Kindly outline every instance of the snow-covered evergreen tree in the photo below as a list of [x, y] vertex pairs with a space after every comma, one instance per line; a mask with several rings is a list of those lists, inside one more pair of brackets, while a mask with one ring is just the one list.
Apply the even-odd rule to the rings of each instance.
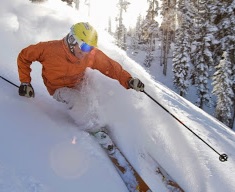
[[141, 25], [143, 21], [143, 19], [140, 13], [139, 16], [138, 16], [135, 28], [135, 32], [139, 42], [141, 41]]
[[[221, 55], [223, 54], [223, 50], [227, 50], [227, 45], [230, 45], [230, 50], [234, 48], [230, 44], [234, 44], [234, 26], [234, 0], [233, 1], [233, 3], [225, 1], [213, 0], [209, 0], [209, 2], [214, 2], [207, 6], [210, 12], [210, 14], [211, 32], [213, 29], [214, 40], [211, 48], [212, 48], [214, 54], [213, 55], [214, 62], [217, 63], [221, 60]], [[234, 52], [230, 51], [229, 51], [231, 55]]]
[[80, 0], [73, 0], [75, 4], [75, 8], [78, 10], [79, 10], [80, 4]]
[[108, 33], [112, 35], [112, 26], [111, 17], [109, 17], [108, 24]]
[[180, 95], [183, 96], [187, 93], [187, 90], [190, 84], [189, 82], [190, 74], [190, 27], [192, 22], [191, 21], [190, 12], [186, 6], [185, 4], [185, 0], [180, 0], [178, 6], [178, 18], [179, 24], [178, 28], [176, 32], [175, 43], [175, 48], [173, 54], [173, 74], [174, 72], [173, 82], [175, 86], [179, 91]]
[[217, 97], [216, 109], [215, 113], [215, 117], [225, 124], [230, 127], [232, 127], [233, 109], [233, 101], [234, 97], [233, 88], [232, 69], [232, 65], [230, 61], [229, 56], [226, 51], [225, 53], [224, 51], [222, 59], [218, 65], [216, 67], [216, 72], [214, 73], [213, 80], [213, 86], [214, 84], [213, 92]]
[[207, 2], [202, 0], [198, 0], [198, 15], [197, 28], [195, 28], [196, 31], [195, 40], [193, 43], [196, 48], [192, 55], [193, 55], [194, 59], [193, 66], [194, 68], [192, 73], [195, 78], [195, 84], [197, 88], [198, 99], [196, 103], [199, 107], [203, 109], [204, 104], [209, 104], [211, 101], [209, 86], [210, 73], [209, 72], [214, 64], [213, 59], [213, 54], [211, 51], [211, 46], [212, 42], [214, 39], [213, 32], [210, 31], [210, 16], [207, 8], [209, 1]]
[[131, 46], [130, 46], [134, 51], [135, 52], [138, 48], [139, 50], [140, 35], [139, 30], [141, 25], [142, 19], [141, 15], [139, 13], [139, 16], [138, 16], [135, 28], [133, 28], [129, 31], [131, 38]]
[[224, 16], [219, 24], [219, 31], [221, 39], [221, 49], [223, 50], [227, 50], [229, 55], [228, 59], [234, 63], [235, 53], [235, 10], [235, 0], [232, 0], [234, 1], [230, 4], [224, 5], [222, 9], [221, 7], [221, 14]]
[[168, 56], [170, 48], [171, 43], [174, 39], [175, 32], [175, 28], [176, 10], [176, 0], [163, 0], [162, 2], [161, 15], [163, 16], [163, 20], [161, 24], [160, 31], [161, 29], [161, 60], [160, 62], [162, 66], [163, 64], [163, 74], [165, 75], [167, 74], [167, 70]]
[[67, 4], [67, 5], [72, 6], [73, 0], [61, 0], [68, 3]]
[[[209, 42], [210, 41], [208, 37], [207, 38], [205, 33], [203, 36], [203, 32], [200, 37], [198, 37], [197, 41], [195, 44], [197, 47], [195, 53], [195, 58], [196, 62], [194, 68], [193, 74], [196, 78], [195, 80], [195, 84], [197, 88], [198, 99], [197, 104], [202, 109], [204, 104], [208, 104], [210, 101], [210, 91], [208, 86], [209, 80], [210, 77], [209, 72], [211, 68], [211, 62], [212, 56], [210, 51], [209, 50], [210, 45]], [[203, 30], [203, 27], [200, 29]]]
[[[218, 30], [216, 31], [215, 35], [219, 42], [216, 49], [215, 50], [215, 55], [214, 60], [218, 62], [221, 58], [220, 54], [221, 55], [223, 50], [226, 50], [227, 55], [226, 58], [226, 63], [231, 63], [231, 67], [230, 70], [232, 71], [230, 75], [232, 77], [230, 77], [233, 83], [232, 89], [234, 94], [235, 92], [235, 11], [234, 13], [235, 7], [235, 0], [231, 0], [233, 1], [228, 1], [218, 2], [217, 5], [217, 15], [218, 16], [214, 17], [213, 23], [217, 26]], [[233, 96], [232, 108], [232, 112], [233, 116], [230, 121], [231, 126], [232, 125], [234, 121], [235, 115], [235, 99]]]
[[147, 44], [145, 50], [146, 50], [146, 54], [144, 62], [144, 64], [148, 69], [151, 65], [151, 63], [153, 60], [154, 59], [153, 54], [152, 48], [150, 44]]
[[126, 42], [126, 36], [127, 30], [123, 23], [123, 11], [126, 11], [128, 6], [130, 3], [128, 1], [124, 0], [119, 0], [119, 2], [117, 6], [118, 6], [119, 10], [119, 14], [117, 18], [116, 17], [117, 25], [115, 34], [116, 40], [116, 45], [123, 49], [124, 50], [126, 50], [127, 47]]
[[144, 48], [146, 52], [146, 57], [144, 63], [144, 64], [146, 67], [150, 67], [153, 59], [153, 55], [152, 51], [156, 50], [155, 49], [155, 38], [157, 37], [158, 31], [158, 27], [159, 25], [157, 21], [156, 22], [156, 17], [158, 14], [158, 9], [159, 9], [157, 0], [148, 0], [149, 6], [146, 17], [142, 22], [138, 31], [140, 39], [140, 43], [144, 44], [145, 45]]

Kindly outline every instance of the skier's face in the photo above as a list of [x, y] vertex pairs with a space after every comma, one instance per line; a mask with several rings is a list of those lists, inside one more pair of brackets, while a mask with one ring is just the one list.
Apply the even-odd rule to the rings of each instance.
[[75, 56], [79, 58], [80, 59], [84, 57], [84, 56], [88, 54], [88, 52], [84, 52], [80, 49], [78, 45], [77, 44], [74, 48], [74, 50]]

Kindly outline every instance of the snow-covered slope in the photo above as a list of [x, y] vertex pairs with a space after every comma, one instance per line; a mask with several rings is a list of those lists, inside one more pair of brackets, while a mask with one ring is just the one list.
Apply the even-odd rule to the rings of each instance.
[[[234, 132], [207, 114], [159, 83], [154, 81], [147, 72], [108, 41], [107, 34], [100, 32], [100, 40], [99, 47], [111, 57], [121, 63], [126, 70], [143, 81], [146, 86], [145, 91], [153, 97], [219, 152], [226, 153], [229, 157], [228, 161], [223, 163], [219, 161], [218, 155], [173, 118], [157, 104], [143, 93], [138, 93], [133, 90], [126, 90], [114, 80], [108, 78], [96, 71], [90, 69], [86, 70], [86, 77], [72, 110], [67, 110], [67, 106], [57, 102], [47, 93], [41, 78], [41, 64], [35, 63], [32, 67], [32, 81], [37, 97], [28, 99], [18, 96], [17, 88], [1, 79], [0, 81], [0, 191], [9, 192], [41, 192], [48, 191], [52, 192], [83, 191], [89, 192], [98, 191], [128, 191], [108, 158], [92, 137], [82, 130], [98, 125], [109, 125], [109, 130], [115, 142], [153, 190], [163, 192], [167, 190], [160, 181], [154, 178], [151, 170], [146, 162], [140, 157], [144, 154], [151, 154], [181, 186], [186, 191], [197, 192], [201, 191], [218, 192], [223, 191], [230, 192], [234, 191], [235, 185], [235, 136]], [[18, 78], [16, 60], [18, 52], [27, 45], [39, 41], [61, 38], [68, 32], [69, 27], [75, 19], [80, 20], [72, 8], [67, 8], [63, 13], [69, 13], [74, 17], [62, 17], [58, 10], [50, 8], [49, 3], [45, 5], [37, 5], [17, 0], [4, 0], [0, 10], [1, 39], [0, 54], [0, 75], [18, 84]]]

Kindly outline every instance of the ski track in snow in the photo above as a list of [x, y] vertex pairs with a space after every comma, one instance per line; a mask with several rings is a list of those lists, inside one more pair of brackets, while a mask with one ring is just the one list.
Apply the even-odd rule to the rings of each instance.
[[48, 191], [44, 185], [39, 181], [33, 177], [26, 174], [21, 171], [12, 169], [2, 164], [0, 164], [0, 191], [3, 192], [24, 192], [22, 191], [29, 192], [48, 192]]

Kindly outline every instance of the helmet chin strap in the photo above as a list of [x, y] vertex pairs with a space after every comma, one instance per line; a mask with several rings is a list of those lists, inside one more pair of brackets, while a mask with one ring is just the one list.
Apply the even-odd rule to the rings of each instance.
[[74, 37], [71, 33], [71, 32], [66, 36], [66, 40], [70, 51], [73, 55], [75, 55], [74, 51], [74, 47], [75, 47], [77, 43]]

